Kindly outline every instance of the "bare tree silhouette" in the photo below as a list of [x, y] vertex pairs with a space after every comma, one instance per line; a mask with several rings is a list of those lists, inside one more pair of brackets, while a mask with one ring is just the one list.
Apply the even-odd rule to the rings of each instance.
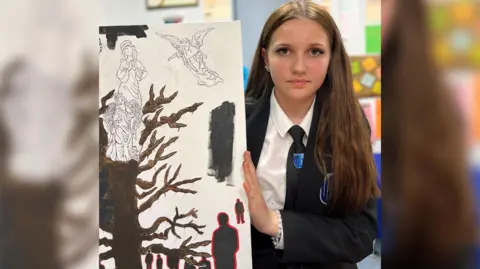
[[[190, 217], [197, 218], [197, 210], [193, 208], [186, 213], [181, 213], [179, 209], [175, 207], [175, 215], [170, 218], [166, 216], [159, 216], [150, 227], [142, 227], [138, 219], [139, 215], [151, 207], [163, 195], [169, 192], [194, 194], [198, 192], [186, 186], [198, 181], [200, 177], [188, 179], [178, 179], [182, 164], [178, 165], [171, 175], [172, 166], [165, 162], [178, 152], [167, 153], [167, 148], [177, 141], [179, 137], [172, 137], [168, 139], [163, 136], [157, 139], [157, 131], [160, 127], [179, 129], [188, 126], [178, 121], [188, 112], [193, 113], [204, 103], [195, 103], [167, 116], [161, 116], [164, 106], [171, 103], [177, 96], [178, 91], [168, 97], [164, 95], [165, 85], [159, 92], [159, 96], [155, 96], [153, 83], [149, 92], [149, 99], [144, 105], [142, 109], [144, 129], [141, 133], [138, 143], [142, 146], [148, 141], [148, 145], [141, 150], [139, 162], [132, 160], [128, 162], [114, 161], [107, 157], [108, 137], [103, 122], [103, 118], [99, 117], [100, 125], [100, 229], [112, 235], [112, 239], [100, 238], [100, 245], [112, 248], [100, 254], [100, 261], [114, 258], [117, 269], [142, 269], [141, 255], [149, 252], [177, 257], [191, 263], [199, 264], [189, 256], [204, 257], [212, 257], [209, 253], [195, 251], [200, 247], [209, 245], [212, 241], [208, 240], [191, 243], [192, 236], [185, 239], [177, 249], [169, 248], [160, 243], [153, 243], [144, 248], [141, 243], [156, 240], [167, 240], [172, 235], [182, 240], [177, 232], [179, 228], [192, 230], [198, 234], [203, 234], [204, 225], [199, 225], [191, 221], [185, 221]], [[113, 97], [115, 89], [101, 98], [100, 116], [104, 113], [108, 107], [107, 101]], [[155, 171], [151, 180], [141, 179], [141, 173], [151, 170]], [[157, 186], [157, 177], [164, 170], [163, 185], [159, 190]], [[167, 227], [164, 231], [158, 232], [160, 225], [167, 222]], [[137, 187], [145, 191], [142, 193], [137, 193]], [[138, 205], [138, 200], [145, 198], [144, 202]], [[157, 169], [156, 166], [159, 162], [163, 162]], [[150, 119], [148, 115], [154, 113]]]

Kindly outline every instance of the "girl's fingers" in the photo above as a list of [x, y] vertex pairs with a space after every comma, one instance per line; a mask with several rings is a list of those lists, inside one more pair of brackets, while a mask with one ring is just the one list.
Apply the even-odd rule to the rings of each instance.
[[255, 169], [253, 163], [251, 159], [251, 155], [249, 151], [246, 151], [244, 154], [244, 163], [246, 163], [246, 167], [244, 167], [244, 170], [247, 170], [249, 172], [253, 179], [255, 175]]
[[248, 151], [245, 151], [243, 157], [244, 157], [244, 161], [247, 161], [248, 159]]
[[250, 172], [253, 174], [255, 174], [255, 168], [253, 162], [251, 158], [251, 154], [252, 153], [248, 152], [248, 161]]
[[251, 159], [251, 155], [249, 151], [244, 152], [244, 159], [243, 166], [245, 178], [245, 180], [248, 184], [249, 189], [253, 196], [253, 192], [257, 192], [258, 187], [259, 189], [258, 183], [256, 179], [256, 174], [254, 166]]
[[249, 186], [247, 182], [243, 182], [243, 185], [244, 189], [248, 196], [250, 196], [250, 190]]
[[249, 199], [249, 203], [253, 200], [251, 200], [255, 195], [255, 194], [252, 190], [250, 186], [247, 182], [244, 182], [243, 185], [245, 191]]
[[243, 163], [243, 166], [244, 174], [246, 182], [250, 183], [252, 180], [252, 176], [250, 170], [248, 166], [248, 164], [245, 160]]

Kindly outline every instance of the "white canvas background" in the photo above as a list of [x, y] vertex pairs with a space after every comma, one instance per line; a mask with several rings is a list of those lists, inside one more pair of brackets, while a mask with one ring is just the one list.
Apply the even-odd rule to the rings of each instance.
[[[157, 162], [156, 169], [166, 162], [171, 165], [170, 178], [179, 164], [183, 164], [179, 176], [176, 181], [198, 177], [203, 179], [192, 184], [181, 185], [182, 187], [196, 190], [198, 194], [188, 194], [169, 192], [161, 197], [151, 208], [140, 214], [139, 221], [143, 227], [149, 227], [159, 216], [174, 217], [176, 205], [180, 214], [186, 213], [193, 208], [198, 210], [198, 219], [186, 218], [180, 222], [187, 223], [192, 219], [197, 225], [207, 225], [202, 236], [191, 229], [175, 229], [182, 239], [178, 239], [170, 233], [168, 242], [158, 240], [144, 242], [144, 246], [157, 242], [164, 244], [167, 248], [176, 248], [189, 236], [193, 236], [191, 243], [212, 239], [212, 233], [218, 226], [216, 217], [219, 212], [226, 212], [229, 216], [229, 223], [239, 230], [240, 248], [237, 254], [237, 268], [246, 269], [251, 268], [251, 259], [250, 226], [247, 199], [242, 186], [243, 178], [242, 166], [243, 154], [246, 148], [246, 139], [242, 68], [240, 22], [221, 22], [223, 23], [167, 24], [149, 27], [146, 38], [119, 36], [115, 50], [110, 50], [104, 46], [100, 55], [100, 98], [113, 89], [117, 89], [120, 83], [116, 75], [122, 56], [119, 44], [125, 40], [131, 40], [138, 52], [138, 60], [144, 65], [149, 75], [139, 83], [143, 104], [148, 100], [150, 85], [154, 84], [155, 98], [165, 84], [165, 98], [178, 91], [177, 97], [169, 104], [165, 105], [161, 116], [167, 116], [197, 102], [204, 102], [193, 114], [185, 113], [178, 122], [186, 124], [186, 128], [170, 129], [167, 124], [157, 129], [157, 139], [165, 135], [165, 141], [174, 136], [179, 136], [178, 140], [167, 148], [164, 155], [176, 150], [177, 154], [165, 161]], [[220, 105], [224, 101], [235, 102], [235, 135], [232, 179], [236, 184], [231, 188], [224, 183], [217, 183], [216, 179], [207, 175], [209, 158], [209, 119], [211, 110]], [[216, 28], [206, 35], [201, 49], [207, 56], [205, 62], [207, 66], [217, 72], [224, 81], [212, 87], [199, 86], [196, 79], [184, 65], [181, 59], [177, 58], [167, 61], [176, 51], [170, 43], [155, 34], [155, 32], [189, 38], [196, 32], [211, 27]], [[241, 198], [245, 208], [245, 224], [236, 225], [234, 206], [237, 198]], [[143, 173], [138, 177], [150, 182], [155, 169]], [[165, 169], [157, 177], [157, 187], [162, 188]], [[114, 261], [112, 259], [102, 262], [107, 268], [114, 268]], [[195, 249], [211, 253], [211, 245]], [[110, 234], [100, 231], [100, 237], [112, 238]], [[164, 231], [168, 224], [162, 224], [157, 232]], [[106, 44], [105, 35], [100, 35], [101, 43]], [[110, 248], [101, 246], [100, 253]], [[150, 195], [140, 201], [139, 205], [149, 197]], [[142, 122], [138, 135], [143, 128]], [[165, 264], [167, 259], [162, 255]], [[182, 260], [179, 268], [183, 268]], [[148, 138], [144, 148], [148, 145]], [[149, 114], [150, 118], [155, 114]]]

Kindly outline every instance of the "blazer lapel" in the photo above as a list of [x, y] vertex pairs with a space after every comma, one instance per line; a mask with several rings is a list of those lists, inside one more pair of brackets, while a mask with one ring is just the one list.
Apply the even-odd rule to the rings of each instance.
[[258, 163], [262, 149], [266, 133], [269, 118], [270, 110], [270, 105], [269, 98], [270, 94], [266, 94], [258, 103], [248, 106], [252, 106], [247, 108], [247, 110], [251, 109], [251, 113], [248, 113], [246, 124], [247, 138], [247, 150], [249, 150], [251, 154], [253, 164], [256, 168]]

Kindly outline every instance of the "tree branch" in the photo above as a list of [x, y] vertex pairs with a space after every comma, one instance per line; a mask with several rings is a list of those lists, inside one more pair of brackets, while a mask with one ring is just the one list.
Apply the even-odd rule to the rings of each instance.
[[203, 246], [208, 246], [211, 242], [211, 240], [207, 240], [190, 244], [188, 246], [187, 244], [192, 238], [191, 236], [185, 240], [181, 245], [181, 248], [194, 249]]
[[[203, 231], [199, 230], [207, 227], [204, 225], [197, 225], [191, 221], [185, 224], [178, 223], [179, 220], [189, 217], [198, 218], [197, 214], [198, 210], [192, 209], [188, 212], [184, 214], [179, 214], [178, 207], [175, 208], [176, 212], [173, 221], [166, 217], [159, 217], [152, 225], [152, 226], [142, 231], [142, 239], [146, 240], [154, 233], [163, 222], [167, 222], [171, 225], [164, 232], [159, 234], [158, 236], [163, 236], [165, 240], [168, 239], [168, 235], [170, 231], [178, 238], [182, 238], [176, 233], [175, 228], [177, 227], [187, 229], [185, 228], [190, 228], [194, 230], [199, 234], [203, 234]], [[159, 237], [154, 237], [157, 238]]]
[[163, 105], [169, 103], [174, 100], [178, 93], [178, 91], [174, 92], [170, 97], [166, 97], [164, 96], [165, 84], [162, 88], [159, 93], [159, 97], [155, 98], [155, 95], [153, 91], [153, 85], [154, 87], [153, 83], [150, 88], [149, 95], [149, 99], [145, 104], [141, 112], [145, 115], [149, 113], [152, 113], [159, 109], [163, 108]]
[[161, 195], [167, 193], [168, 191], [172, 191], [178, 193], [189, 193], [194, 194], [198, 191], [187, 189], [180, 188], [180, 186], [187, 184], [193, 183], [202, 179], [200, 177], [186, 180], [180, 181], [174, 184], [172, 184], [178, 175], [180, 167], [176, 171], [172, 179], [168, 180], [168, 176], [171, 165], [167, 170], [165, 176], [164, 182], [164, 186], [153, 195], [138, 208], [138, 213], [140, 213], [151, 207], [154, 202], [158, 200]]
[[180, 259], [184, 259], [187, 262], [196, 265], [200, 265], [199, 261], [194, 260], [186, 256], [203, 257], [207, 258], [211, 257], [211, 254], [204, 252], [199, 252], [192, 250], [202, 246], [208, 246], [212, 242], [209, 240], [207, 240], [188, 245], [186, 245], [185, 241], [190, 241], [191, 237], [187, 238], [178, 249], [171, 249], [167, 248], [161, 244], [152, 244], [146, 247], [141, 247], [141, 254], [145, 254], [149, 252], [159, 254], [163, 254], [170, 257], [175, 257]]
[[109, 250], [105, 252], [100, 254], [100, 261], [107, 260], [111, 258], [113, 258], [113, 251], [111, 250]]
[[155, 187], [157, 181], [157, 177], [160, 172], [168, 165], [166, 164], [164, 164], [155, 172], [153, 176], [153, 179], [150, 183], [149, 181], [145, 181], [139, 178], [138, 177], [135, 184], [144, 190], [148, 190], [154, 187]]
[[141, 194], [137, 192], [136, 195], [136, 196], [138, 199], [142, 199], [146, 197], [151, 194], [157, 190], [157, 188], [156, 187], [148, 191], [144, 192]]
[[183, 127], [186, 127], [186, 125], [181, 123], [177, 123], [177, 121], [181, 119], [182, 116], [188, 112], [192, 113], [196, 111], [198, 107], [202, 105], [204, 103], [202, 102], [198, 102], [175, 113], [169, 114], [171, 115], [167, 117], [165, 116], [160, 117], [160, 122], [162, 125], [166, 123], [168, 124], [170, 128], [177, 128], [179, 129]]
[[99, 246], [103, 246], [101, 245], [109, 247], [110, 245], [110, 248], [113, 244], [113, 240], [109, 239], [105, 237], [104, 237], [100, 239], [99, 242]]
[[142, 241], [151, 241], [155, 239], [166, 240], [168, 239], [168, 234], [160, 233], [154, 233], [152, 234], [146, 235], [146, 234], [141, 236]]
[[148, 119], [146, 116], [143, 120], [145, 126], [144, 130], [141, 131], [141, 135], [139, 141], [139, 145], [143, 145], [152, 132], [157, 128], [166, 124], [171, 128], [178, 128], [178, 129], [188, 126], [177, 122], [182, 116], [188, 112], [192, 113], [196, 111], [198, 107], [204, 103], [200, 102], [201, 103], [196, 103], [188, 107], [182, 109], [175, 113], [173, 113], [169, 116], [163, 116], [158, 119], [159, 115], [163, 111], [163, 107], [159, 108], [152, 119]]
[[103, 114], [106, 110], [108, 108], [108, 104], [107, 106], [106, 103], [109, 99], [113, 97], [114, 93], [115, 90], [113, 90], [111, 91], [103, 97], [101, 99], [101, 105], [102, 105], [99, 110], [99, 115]]
[[149, 228], [143, 229], [142, 234], [148, 234], [146, 235], [153, 234], [163, 222], [168, 222], [171, 224], [173, 223], [169, 218], [165, 217], [158, 217], [154, 222]]
[[170, 168], [171, 168], [171, 166], [167, 169], [164, 179], [164, 185], [167, 185], [173, 183], [178, 176], [179, 175], [179, 171], [181, 168], [181, 163], [177, 168], [172, 178], [167, 182], [168, 177]]
[[139, 163], [143, 162], [143, 160], [147, 157], [164, 141], [165, 137], [166, 136], [164, 136], [157, 140], [156, 137], [156, 133], [157, 131], [155, 130], [150, 138], [150, 142], [146, 150], [142, 152], [140, 156]]
[[179, 137], [174, 137], [165, 143], [163, 143], [157, 151], [154, 160], [149, 160], [147, 164], [143, 165], [138, 168], [139, 174], [145, 171], [152, 169], [158, 161], [162, 161], [167, 159], [171, 157], [177, 153], [176, 151], [170, 153], [166, 155], [162, 156], [166, 148], [176, 141]]

